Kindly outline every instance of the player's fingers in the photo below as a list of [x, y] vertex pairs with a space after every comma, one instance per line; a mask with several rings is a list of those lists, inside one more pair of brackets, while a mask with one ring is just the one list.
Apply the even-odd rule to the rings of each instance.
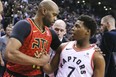
[[34, 54], [35, 58], [37, 55], [35, 52]]
[[44, 53], [40, 52], [39, 55], [42, 55]]
[[102, 51], [101, 50], [99, 47], [95, 47], [95, 51], [96, 50]]
[[48, 52], [44, 49], [42, 49], [42, 53], [46, 55], [47, 53]]
[[36, 50], [36, 54], [39, 54], [38, 50], [37, 52]]
[[47, 53], [47, 51], [44, 51], [45, 56]]

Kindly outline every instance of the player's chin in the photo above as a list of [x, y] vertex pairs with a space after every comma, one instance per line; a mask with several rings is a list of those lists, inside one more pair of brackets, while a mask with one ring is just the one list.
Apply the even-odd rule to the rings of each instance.
[[51, 27], [53, 25], [49, 24], [48, 23], [47, 27]]
[[54, 23], [55, 22], [51, 22], [51, 27]]
[[53, 25], [54, 23], [52, 21], [49, 25], [48, 23], [48, 27], [54, 26]]

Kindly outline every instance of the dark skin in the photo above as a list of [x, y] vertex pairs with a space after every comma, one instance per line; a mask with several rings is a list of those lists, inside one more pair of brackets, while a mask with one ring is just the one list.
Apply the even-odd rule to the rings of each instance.
[[[39, 58], [32, 57], [25, 54], [19, 51], [19, 49], [22, 45], [22, 43], [17, 39], [12, 37], [12, 38], [9, 39], [9, 42], [6, 47], [6, 51], [5, 56], [6, 58], [9, 62], [18, 63], [22, 65], [33, 65], [42, 66], [46, 64], [46, 62], [47, 64], [50, 58], [49, 54], [44, 54]], [[45, 23], [46, 22], [49, 22], [48, 26], [49, 25], [53, 22], [55, 21], [57, 14], [58, 16], [59, 11], [58, 6], [52, 1], [48, 0], [48, 1], [46, 0], [44, 1], [42, 1], [38, 6], [38, 10], [34, 18], [34, 21], [41, 31], [42, 32], [46, 31], [45, 30], [44, 27], [47, 26]], [[46, 21], [43, 20], [44, 17], [46, 20]], [[48, 16], [50, 17], [47, 17]]]
[[[90, 38], [91, 30], [86, 28], [83, 23], [83, 21], [76, 20], [78, 21], [75, 23], [75, 25], [72, 30], [72, 35], [73, 33], [72, 37], [76, 40], [76, 45], [75, 43], [74, 49], [76, 50], [78, 51], [76, 52], [81, 51], [89, 47], [90, 47], [89, 38]], [[93, 77], [104, 77], [105, 66], [105, 62], [103, 57], [99, 52], [99, 50], [95, 50], [98, 51], [94, 53], [93, 61], [94, 67], [93, 73]], [[44, 66], [44, 71], [49, 74], [50, 73], [54, 72], [57, 67], [58, 67], [60, 59], [60, 55], [61, 51], [67, 44], [68, 43], [62, 43], [60, 47], [57, 51], [55, 55], [50, 64]]]

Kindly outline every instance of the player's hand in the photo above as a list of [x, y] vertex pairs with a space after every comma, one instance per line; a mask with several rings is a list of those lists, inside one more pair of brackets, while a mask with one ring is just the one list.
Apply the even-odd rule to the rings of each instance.
[[50, 60], [50, 55], [46, 53], [47, 54], [43, 53], [45, 54], [42, 54], [40, 58], [42, 59], [43, 65], [47, 64]]
[[41, 52], [37, 51], [34, 53], [34, 56], [37, 58], [41, 58], [41, 57], [44, 53], [46, 56], [47, 52], [43, 49], [42, 48]]
[[47, 64], [50, 60], [50, 56], [45, 50], [41, 50], [41, 52], [36, 51], [34, 54], [35, 57], [39, 59], [41, 59], [41, 61], [42, 65], [43, 65]]
[[104, 54], [103, 53], [99, 47], [95, 47], [95, 51], [98, 52], [104, 56], [106, 55]]
[[40, 58], [42, 55], [42, 53], [37, 51], [34, 53], [34, 55], [36, 58]]
[[[41, 59], [41, 65], [43, 66], [48, 63], [50, 59], [50, 55], [48, 55], [46, 51], [43, 49], [42, 48], [41, 52], [37, 51], [34, 53], [34, 57], [39, 59], [40, 61]], [[33, 69], [37, 69], [40, 70], [40, 66], [34, 65], [32, 67]]]

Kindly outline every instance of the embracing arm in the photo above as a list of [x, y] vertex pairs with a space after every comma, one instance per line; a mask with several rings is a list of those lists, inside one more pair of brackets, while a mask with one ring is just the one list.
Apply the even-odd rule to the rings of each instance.
[[5, 55], [6, 59], [10, 62], [16, 63], [24, 65], [35, 65], [42, 66], [48, 62], [49, 60], [48, 55], [44, 55], [40, 58], [35, 58], [27, 55], [19, 51], [19, 49], [22, 45], [21, 42], [14, 38], [10, 38], [8, 44], [7, 43]]
[[49, 64], [46, 64], [43, 68], [44, 72], [48, 74], [53, 73], [56, 69], [57, 68], [59, 63], [60, 57], [61, 48], [59, 47], [57, 51]]
[[28, 35], [29, 35], [31, 31], [31, 27], [30, 23], [26, 20], [22, 20], [18, 22], [15, 24], [15, 25], [11, 34], [11, 36], [8, 43], [6, 47], [6, 53], [5, 54], [6, 58], [9, 62], [16, 63], [24, 65], [35, 65], [42, 66], [49, 61], [48, 54], [44, 55], [42, 55], [42, 57], [37, 59], [37, 58], [32, 57], [25, 54], [19, 51], [19, 49], [23, 44], [23, 42]]
[[50, 63], [50, 64], [45, 65], [43, 68], [45, 73], [49, 74], [54, 72], [58, 67], [60, 60], [60, 55], [63, 49], [66, 45], [68, 43], [62, 43], [58, 48], [56, 51], [55, 55], [52, 59]]
[[104, 77], [105, 69], [105, 61], [103, 57], [99, 52], [95, 52], [93, 59], [94, 64], [94, 68], [93, 77]]

